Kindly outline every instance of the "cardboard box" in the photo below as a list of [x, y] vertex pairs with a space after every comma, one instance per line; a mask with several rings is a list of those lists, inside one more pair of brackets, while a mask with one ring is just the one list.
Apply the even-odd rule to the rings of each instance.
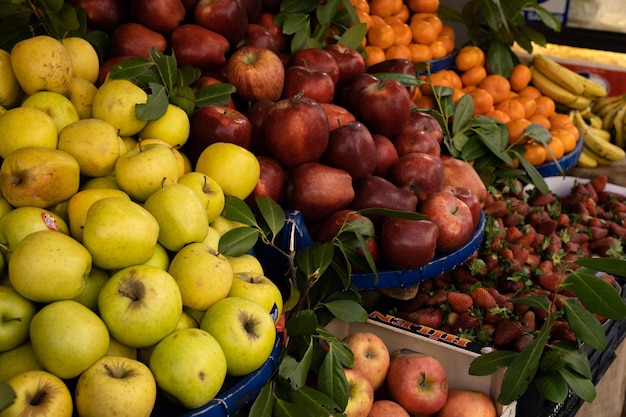
[[[553, 14], [562, 25], [567, 24], [569, 5], [569, 0], [546, 0], [538, 2], [540, 6]], [[540, 20], [532, 9], [527, 9], [529, 10], [524, 10], [524, 17], [527, 22], [540, 22]]]
[[[501, 384], [504, 374], [504, 370], [488, 376], [471, 376], [468, 371], [471, 362], [480, 355], [481, 346], [471, 341], [424, 326], [416, 325], [396, 317], [377, 312], [372, 312], [368, 321], [363, 323], [351, 323], [335, 320], [328, 325], [327, 329], [338, 337], [342, 338], [349, 334], [364, 331], [374, 333], [383, 339], [391, 352], [403, 348], [431, 355], [439, 360], [444, 366], [446, 370], [450, 389], [471, 389], [481, 391], [488, 394], [495, 401], [499, 394]], [[516, 402], [505, 406], [496, 402], [497, 413], [501, 417], [515, 417], [516, 411]]]

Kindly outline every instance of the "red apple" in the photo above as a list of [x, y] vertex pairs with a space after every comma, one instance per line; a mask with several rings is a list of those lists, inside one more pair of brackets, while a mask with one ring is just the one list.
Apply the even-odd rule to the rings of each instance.
[[278, 51], [285, 51], [288, 44], [288, 40], [287, 36], [283, 32], [282, 27], [276, 24], [274, 20], [275, 14], [267, 12], [262, 12], [257, 21], [254, 22], [264, 27], [269, 33], [273, 38]]
[[436, 224], [427, 220], [416, 220], [399, 218], [398, 217], [385, 217], [382, 223], [379, 241], [381, 252], [380, 256], [381, 260], [387, 267], [398, 270], [410, 270], [422, 267], [432, 261], [436, 253], [436, 248], [439, 230]]
[[311, 69], [307, 67], [298, 65], [287, 66], [285, 73], [285, 78], [282, 96], [288, 98], [300, 93], [304, 96], [314, 100], [320, 103], [332, 103], [334, 96], [334, 84], [329, 74], [315, 69]]
[[151, 48], [155, 48], [159, 53], [164, 53], [168, 45], [167, 39], [161, 34], [141, 24], [134, 22], [128, 22], [120, 25], [111, 33], [110, 45], [108, 52], [108, 57], [123, 56], [135, 56], [147, 59]]
[[181, 0], [186, 11], [186, 14], [190, 21], [193, 19], [193, 12], [199, 0]]
[[264, 129], [263, 125], [265, 116], [270, 107], [276, 102], [268, 99], [262, 99], [252, 104], [244, 113], [249, 120], [252, 128], [251, 135], [251, 141], [250, 150], [257, 155], [267, 155], [267, 150], [264, 141]]
[[337, 63], [333, 56], [326, 49], [312, 47], [310, 48], [305, 48], [297, 50], [292, 54], [287, 66], [298, 65], [305, 66], [311, 69], [316, 69], [329, 74], [335, 85], [339, 79], [339, 68]]
[[354, 180], [359, 180], [373, 173], [376, 166], [376, 147], [371, 134], [365, 125], [358, 121], [352, 121], [338, 127], [330, 131], [328, 143], [326, 149], [321, 158], [322, 162], [334, 167], [340, 168], [345, 170], [351, 175]]
[[118, 56], [106, 59], [100, 66], [98, 77], [96, 84], [98, 86], [102, 85], [102, 83], [106, 80], [109, 73], [112, 67], [119, 63], [130, 59], [134, 57], [128, 55], [126, 56]]
[[376, 148], [376, 152], [377, 160], [375, 169], [373, 174], [379, 176], [386, 177], [391, 167], [399, 158], [398, 152], [392, 141], [385, 136], [377, 134], [372, 135]]
[[181, 0], [130, 0], [130, 13], [135, 22], [142, 24], [150, 29], [167, 36], [186, 18], [186, 10]]
[[228, 40], [218, 33], [193, 23], [186, 23], [174, 29], [170, 36], [170, 48], [175, 55], [179, 67], [189, 65], [201, 70], [203, 72], [211, 71], [226, 65], [226, 54], [230, 47]]
[[348, 402], [343, 412], [346, 417], [366, 417], [371, 409], [374, 399], [374, 391], [368, 380], [362, 375], [350, 368], [344, 368], [345, 375], [347, 379], [349, 388], [349, 397]]
[[[202, 88], [211, 85], [218, 84], [226, 82], [226, 81], [211, 75], [202, 75], [193, 83], [192, 87], [196, 92]], [[226, 106], [235, 109], [236, 107], [234, 100], [231, 96]]]
[[380, 134], [391, 138], [401, 133], [407, 124], [413, 105], [412, 99], [405, 87], [398, 81], [394, 79], [384, 79], [366, 86], [361, 89], [357, 99], [356, 108], [354, 112], [357, 119], [364, 121], [372, 133]]
[[426, 131], [413, 131], [409, 129], [405, 129], [392, 140], [400, 156], [415, 152], [430, 154], [439, 157], [441, 154], [441, 147], [440, 142]]
[[364, 72], [366, 68], [364, 58], [358, 51], [347, 46], [335, 43], [331, 43], [324, 47], [334, 58], [339, 68], [339, 77], [336, 85], [343, 87], [349, 85], [356, 76]]
[[100, 30], [110, 34], [120, 25], [129, 21], [130, 15], [128, 2], [123, 0], [72, 0], [67, 2], [73, 6], [81, 8], [85, 13], [87, 28], [94, 30]]
[[361, 91], [367, 86], [378, 83], [380, 81], [378, 78], [371, 74], [364, 72], [354, 77], [350, 83], [342, 89], [338, 90], [338, 94], [340, 97], [342, 105], [347, 108], [350, 112], [355, 113], [358, 109]]
[[267, 156], [257, 155], [256, 157], [259, 162], [260, 168], [260, 175], [257, 184], [252, 192], [246, 199], [249, 206], [254, 209], [257, 207], [255, 197], [269, 197], [282, 206], [284, 199], [286, 175], [284, 167], [279, 162], [272, 158]]
[[320, 104], [315, 101], [297, 94], [296, 96], [278, 101], [268, 109], [263, 123], [265, 139], [265, 145], [270, 155], [286, 166], [291, 167], [318, 160], [323, 154], [328, 144], [329, 134], [328, 119]]
[[244, 36], [248, 22], [247, 12], [240, 0], [199, 0], [194, 9], [193, 21], [194, 23], [218, 33], [226, 38], [231, 45], [236, 45]]
[[260, 17], [262, 12], [263, 4], [263, 0], [240, 0], [243, 7], [246, 12], [248, 22], [256, 22]]
[[404, 130], [415, 132], [423, 132], [422, 135], [427, 135], [435, 139], [439, 143], [441, 143], [444, 134], [441, 126], [435, 117], [428, 113], [413, 109], [410, 114], [408, 123]]
[[269, 49], [252, 46], [243, 46], [235, 51], [228, 60], [226, 67], [226, 74], [228, 82], [234, 85], [237, 89], [237, 95], [245, 101], [254, 102], [264, 99], [275, 101], [279, 99], [282, 92], [285, 76], [284, 66], [278, 55]]
[[472, 214], [473, 220], [473, 226], [475, 230], [480, 220], [481, 206], [480, 202], [475, 194], [469, 189], [464, 187], [458, 186], [454, 186], [446, 185], [442, 187], [442, 191], [448, 192], [455, 196], [464, 202], [469, 207]]
[[448, 396], [448, 380], [445, 368], [439, 360], [432, 356], [410, 351], [393, 352], [387, 379], [387, 387], [392, 398], [406, 409], [409, 414], [432, 415], [439, 411], [444, 405]]
[[478, 198], [481, 204], [481, 208], [483, 207], [487, 194], [486, 186], [476, 171], [470, 163], [466, 161], [446, 155], [442, 155], [442, 159], [444, 163], [444, 185], [461, 186], [470, 189]]
[[436, 224], [439, 229], [439, 236], [437, 240], [437, 252], [442, 253], [452, 251], [458, 249], [469, 240], [473, 233], [474, 229], [474, 222], [472, 214], [468, 206], [460, 199], [446, 191], [439, 191], [431, 195], [419, 204], [418, 211], [426, 216], [426, 218]]
[[242, 46], [253, 46], [270, 50], [278, 54], [280, 51], [273, 36], [271, 34], [268, 29], [261, 25], [256, 23], [248, 23], [246, 29], [246, 31], [242, 40], [239, 45]]
[[448, 392], [447, 401], [436, 416], [441, 417], [472, 417], [476, 416], [485, 417], [496, 417], [497, 413], [495, 405], [492, 399], [485, 393], [478, 391], [466, 389], [453, 389]]
[[381, 399], [379, 400], [375, 400], [369, 413], [367, 417], [410, 417], [407, 411], [398, 403], [394, 401], [385, 399]]
[[382, 386], [386, 377], [390, 362], [390, 354], [384, 341], [376, 334], [369, 332], [357, 332], [346, 336], [343, 340], [351, 350], [354, 356], [354, 364], [352, 369], [358, 372], [367, 378], [375, 391]]
[[354, 197], [354, 191], [351, 177], [346, 171], [315, 162], [309, 162], [297, 166], [288, 174], [286, 193], [286, 202], [289, 209], [299, 210], [305, 220], [319, 220], [338, 210], [346, 207]]
[[250, 145], [251, 141], [251, 124], [245, 115], [237, 110], [227, 106], [215, 105], [206, 105], [195, 110], [190, 117], [190, 132], [188, 140], [185, 145], [185, 152], [192, 162], [196, 160], [204, 149], [211, 144], [217, 142], [223, 142], [234, 143], [247, 149]]
[[[396, 58], [388, 59], [373, 65], [367, 68], [367, 72], [372, 74], [383, 73], [394, 73], [405, 74], [415, 76], [416, 72], [415, 64], [411, 61], [406, 59]], [[415, 92], [416, 86], [409, 86], [405, 87], [412, 97]]]
[[[350, 205], [350, 209], [359, 210], [370, 208], [379, 208], [402, 211], [415, 212], [417, 208], [418, 200], [417, 196], [413, 193], [396, 186], [388, 180], [382, 177], [371, 175], [356, 183], [355, 188], [355, 195], [354, 199]], [[381, 216], [377, 214], [366, 214], [376, 224], [382, 220]]]
[[417, 196], [419, 201], [424, 201], [432, 194], [441, 190], [444, 172], [443, 167], [443, 162], [440, 157], [429, 154], [417, 152], [413, 152], [400, 156], [398, 160], [392, 165], [387, 176], [389, 180], [397, 186], [412, 192]]
[[341, 125], [343, 125], [351, 121], [355, 121], [356, 117], [344, 107], [340, 105], [333, 103], [319, 103], [325, 112], [329, 123], [329, 130], [333, 131], [332, 130]]

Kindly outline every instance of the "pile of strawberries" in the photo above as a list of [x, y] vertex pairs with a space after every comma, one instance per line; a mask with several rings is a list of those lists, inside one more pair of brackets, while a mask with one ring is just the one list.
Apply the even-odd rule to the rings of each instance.
[[[577, 182], [567, 196], [558, 196], [552, 193], [545, 194], [535, 191], [525, 197], [522, 185], [517, 179], [507, 180], [498, 187], [491, 188], [484, 209], [487, 220], [483, 242], [471, 259], [457, 268], [420, 283], [416, 296], [395, 306], [391, 313], [406, 320], [497, 347], [521, 351], [532, 341], [547, 315], [546, 311], [510, 301], [516, 297], [537, 294], [547, 295], [551, 302], [551, 310], [556, 313], [561, 307], [563, 298], [577, 296], [559, 285], [577, 265], [573, 263], [580, 257], [623, 257], [623, 250], [621, 244], [626, 235], [626, 196], [606, 191], [607, 177], [599, 176], [587, 182]], [[550, 342], [559, 340], [576, 341], [575, 336], [562, 314], [553, 327]], [[611, 284], [615, 283], [615, 276], [603, 275], [604, 279]], [[595, 316], [603, 323], [606, 318]]]

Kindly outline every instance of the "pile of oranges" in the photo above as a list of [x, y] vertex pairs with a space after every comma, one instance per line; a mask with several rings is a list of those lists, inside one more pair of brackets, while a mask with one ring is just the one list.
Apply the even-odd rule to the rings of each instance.
[[[451, 87], [454, 91], [452, 96], [455, 101], [467, 93], [473, 98], [475, 115], [485, 115], [501, 121], [508, 129], [510, 145], [519, 144], [525, 147], [524, 157], [535, 166], [559, 157], [575, 149], [579, 135], [578, 130], [568, 115], [557, 112], [555, 102], [543, 94], [531, 84], [531, 71], [527, 64], [517, 64], [508, 77], [491, 72], [482, 49], [473, 45], [466, 45], [459, 49], [454, 61], [455, 69], [446, 69], [420, 77], [428, 82], [416, 90], [413, 99], [417, 106], [423, 108], [436, 108], [431, 85]], [[546, 128], [551, 133], [552, 139], [549, 144], [544, 145], [524, 136], [524, 131], [531, 124], [538, 124]]]
[[385, 60], [398, 58], [408, 60], [412, 62], [425, 62], [444, 57], [452, 53], [455, 48], [455, 35], [451, 26], [444, 24], [437, 14], [440, 0], [351, 0], [361, 22], [367, 25], [367, 34], [363, 41], [366, 57], [366, 65], [370, 66]]

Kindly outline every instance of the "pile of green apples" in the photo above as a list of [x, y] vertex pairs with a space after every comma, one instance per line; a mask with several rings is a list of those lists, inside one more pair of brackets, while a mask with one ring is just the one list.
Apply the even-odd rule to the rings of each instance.
[[254, 154], [235, 144], [218, 142], [204, 149], [193, 168], [179, 148], [189, 135], [189, 117], [172, 106], [158, 121], [138, 120], [134, 105], [147, 101], [147, 94], [128, 80], [109, 80], [96, 88], [99, 65], [95, 49], [82, 38], [55, 39], [42, 34], [17, 43], [10, 53], [0, 49], [0, 258], [0, 381], [7, 382], [17, 395], [11, 406], [0, 412], [1, 417], [22, 415], [91, 416], [149, 416], [160, 394], [188, 409], [199, 407], [216, 397], [228, 376], [244, 376], [263, 365], [276, 343], [276, 324], [282, 313], [282, 296], [276, 285], [264, 275], [263, 266], [252, 254], [228, 256], [217, 251], [222, 234], [239, 225], [221, 216], [228, 195], [244, 199], [251, 193], [259, 178], [259, 164]]

